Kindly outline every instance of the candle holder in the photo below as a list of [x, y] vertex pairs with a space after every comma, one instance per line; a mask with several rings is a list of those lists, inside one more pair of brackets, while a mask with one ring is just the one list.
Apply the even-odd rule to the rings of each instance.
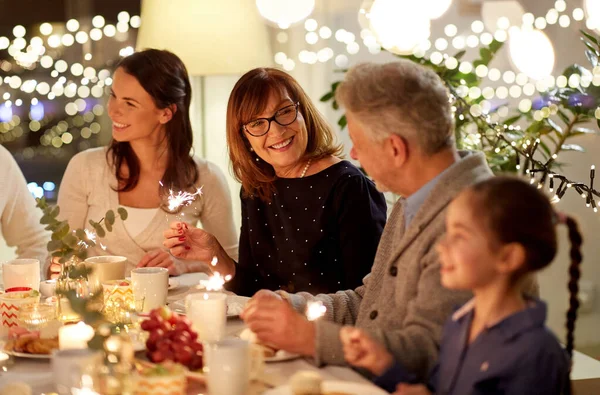
[[18, 314], [18, 320], [29, 330], [39, 330], [44, 327], [45, 327], [52, 321], [56, 319], [57, 315], [56, 308], [54, 305], [45, 303], [40, 303], [38, 304], [33, 304], [21, 307]]

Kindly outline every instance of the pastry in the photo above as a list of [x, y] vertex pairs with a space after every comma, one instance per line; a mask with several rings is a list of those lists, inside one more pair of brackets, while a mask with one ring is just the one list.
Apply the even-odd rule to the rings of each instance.
[[276, 348], [263, 344], [259, 342], [255, 333], [248, 328], [246, 328], [240, 333], [240, 338], [249, 342], [250, 343], [255, 345], [261, 349], [263, 353], [264, 358], [273, 358], [276, 354], [278, 350]]
[[311, 371], [299, 371], [292, 376], [290, 380], [290, 384], [291, 390], [293, 395], [321, 395], [322, 378], [317, 372]]

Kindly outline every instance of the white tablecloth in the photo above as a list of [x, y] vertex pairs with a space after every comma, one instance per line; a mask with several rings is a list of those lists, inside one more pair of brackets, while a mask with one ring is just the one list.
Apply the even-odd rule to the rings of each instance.
[[[34, 395], [55, 392], [50, 365], [50, 360], [40, 360], [16, 358], [13, 364], [8, 367], [7, 372], [0, 371], [0, 389], [9, 382], [20, 381], [25, 382], [32, 386]], [[369, 382], [359, 374], [348, 368], [330, 366], [319, 369], [308, 359], [297, 359], [292, 361], [266, 364], [265, 373], [275, 385], [284, 385], [292, 374], [300, 370], [317, 370], [325, 380], [338, 380], [365, 383]], [[197, 285], [201, 279], [206, 279], [206, 274], [195, 273], [187, 274], [174, 278], [179, 282], [179, 287], [171, 291], [168, 298], [169, 302], [181, 299]], [[229, 335], [239, 334], [244, 328], [243, 322], [238, 319], [229, 319], [227, 330]]]

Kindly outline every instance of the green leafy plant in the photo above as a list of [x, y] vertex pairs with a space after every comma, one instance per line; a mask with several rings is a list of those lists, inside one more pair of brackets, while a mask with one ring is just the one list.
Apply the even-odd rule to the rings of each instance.
[[[51, 241], [47, 243], [47, 248], [53, 257], [59, 257], [62, 264], [72, 257], [76, 257], [83, 260], [87, 257], [87, 248], [92, 247], [96, 245], [96, 236], [101, 238], [105, 237], [107, 231], [111, 232], [116, 219], [115, 214], [113, 210], [108, 210], [103, 218], [98, 223], [90, 219], [89, 224], [93, 228], [93, 232], [86, 229], [71, 229], [66, 220], [60, 221], [57, 218], [60, 212], [60, 206], [50, 206], [47, 202], [45, 198], [38, 198], [36, 206], [43, 211], [43, 215], [40, 221], [41, 224], [46, 225], [45, 229], [52, 232]], [[127, 211], [123, 208], [119, 208], [117, 212], [121, 220], [126, 220], [128, 215]]]
[[[490, 167], [496, 172], [516, 172], [530, 168], [534, 155], [540, 159], [546, 173], [551, 169], [560, 167], [565, 164], [557, 161], [558, 154], [563, 151], [584, 152], [583, 148], [579, 145], [571, 143], [572, 138], [587, 134], [598, 134], [597, 130], [583, 127], [582, 124], [594, 120], [600, 94], [600, 87], [590, 84], [580, 84], [576, 87], [555, 88], [534, 99], [530, 108], [525, 111], [513, 110], [511, 114], [501, 117], [498, 111], [506, 102], [484, 112], [481, 104], [484, 98], [479, 87], [482, 81], [476, 72], [478, 65], [487, 67], [504, 44], [495, 40], [479, 49], [479, 58], [474, 61], [471, 68], [447, 67], [447, 62], [434, 62], [429, 58], [412, 55], [396, 55], [430, 68], [440, 76], [454, 97], [453, 106], [455, 110], [455, 141], [459, 149], [479, 150], [485, 153]], [[600, 56], [600, 40], [592, 35], [582, 31], [582, 39], [586, 47], [586, 56], [593, 67], [597, 67]], [[591, 82], [591, 72], [580, 65], [572, 65], [563, 72], [564, 78], [582, 81], [587, 79]], [[330, 91], [321, 97], [322, 102], [331, 102], [333, 109], [340, 108], [335, 99], [335, 92], [340, 82], [332, 83]], [[460, 51], [453, 56], [459, 63], [465, 54], [465, 51]], [[338, 125], [342, 128], [346, 126], [346, 119], [344, 114], [338, 121]], [[520, 121], [528, 125], [523, 128], [517, 125]], [[513, 147], [521, 148], [520, 152]], [[502, 126], [500, 131], [498, 125]]]

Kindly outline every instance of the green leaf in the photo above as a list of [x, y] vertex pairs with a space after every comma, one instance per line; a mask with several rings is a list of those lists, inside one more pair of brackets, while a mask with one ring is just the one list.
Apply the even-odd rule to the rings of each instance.
[[65, 244], [71, 248], [76, 248], [79, 241], [79, 239], [72, 234], [67, 234], [62, 240], [64, 243]]
[[504, 44], [503, 42], [498, 41], [494, 39], [490, 44], [488, 47], [490, 51], [494, 54], [500, 49], [501, 49]]
[[115, 214], [113, 210], [108, 210], [105, 215], [105, 223], [112, 225], [115, 223]]
[[70, 232], [70, 228], [67, 221], [62, 221], [56, 228], [52, 234], [52, 240], [59, 240], [64, 238]]
[[347, 126], [347, 119], [345, 115], [344, 115], [338, 120], [338, 124], [342, 130], [343, 129]]
[[96, 222], [93, 226], [96, 233], [98, 237], [102, 238], [105, 237], [105, 232], [101, 225], [100, 225], [97, 223]]
[[558, 110], [557, 114], [562, 121], [563, 122], [567, 125], [570, 124], [570, 120], [567, 114], [560, 110]]
[[105, 224], [106, 229], [108, 232], [112, 232], [112, 226], [110, 222], [106, 221], [105, 222], [104, 226]]
[[522, 114], [521, 114], [514, 116], [502, 122], [503, 124], [507, 125], [511, 125], [518, 121], [519, 121], [522, 116]]
[[561, 150], [566, 151], [570, 151], [585, 152], [584, 148], [579, 145], [573, 144], [564, 144], [561, 146]]
[[550, 127], [551, 127], [558, 133], [562, 135], [563, 133], [563, 129], [551, 119], [547, 117], [546, 121]]
[[63, 242], [60, 240], [52, 240], [47, 243], [47, 250], [50, 251], [54, 251], [62, 249], [63, 245]]
[[597, 130], [581, 127], [574, 127], [571, 132], [570, 136], [569, 137], [586, 134], [600, 134], [600, 132]]
[[467, 53], [465, 52], [467, 51], [464, 50], [460, 51], [453, 56], [458, 60], [459, 60]]
[[339, 109], [339, 105], [335, 99], [334, 100], [332, 103], [332, 106], [334, 110], [338, 110]]
[[60, 207], [58, 206], [54, 206], [54, 208], [50, 211], [49, 216], [53, 217], [51, 218], [56, 218], [60, 212]]
[[598, 55], [594, 52], [590, 50], [586, 50], [585, 53], [586, 56], [592, 65], [594, 67], [598, 65]]
[[334, 91], [334, 94], [337, 88], [341, 83], [343, 81], [337, 81], [331, 84], [331, 89], [333, 93]]
[[[588, 33], [583, 30], [580, 30], [581, 34], [584, 36], [593, 43], [597, 45], [598, 46], [599, 44], [599, 40], [598, 42], [597, 38], [592, 35]], [[582, 39], [583, 41], [583, 38]]]
[[40, 222], [40, 224], [46, 225], [51, 223], [52, 221], [53, 223], [54, 218], [47, 214], [45, 214], [41, 217]]
[[119, 207], [117, 211], [122, 221], [125, 221], [127, 219], [128, 215], [128, 214], [125, 208]]
[[489, 64], [489, 63], [493, 57], [493, 53], [487, 48], [481, 48], [479, 52], [480, 54], [481, 61], [484, 63], [481, 63], [485, 65]]
[[85, 241], [87, 240], [87, 236], [84, 230], [82, 229], [78, 229], [75, 231], [75, 235], [81, 240]]
[[588, 49], [589, 50], [595, 53], [596, 52], [596, 48], [591, 44], [583, 38], [581, 38], [581, 39], [584, 44]]
[[320, 100], [322, 102], [326, 102], [330, 100], [334, 97], [334, 93], [332, 90], [321, 97]]

